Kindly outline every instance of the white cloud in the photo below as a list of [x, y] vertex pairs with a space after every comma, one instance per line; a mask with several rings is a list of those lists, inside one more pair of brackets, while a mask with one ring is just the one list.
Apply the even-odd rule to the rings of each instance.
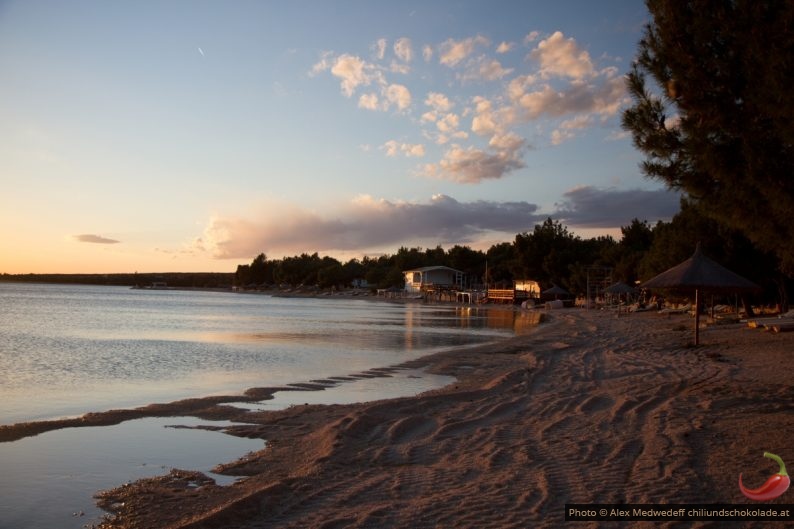
[[482, 182], [483, 180], [498, 179], [515, 170], [526, 167], [520, 157], [520, 149], [509, 150], [498, 150], [494, 152], [489, 152], [473, 147], [463, 148], [458, 145], [453, 145], [445, 154], [444, 158], [436, 164], [427, 164], [424, 168], [424, 176], [453, 181], [459, 183], [473, 184]]
[[582, 129], [590, 127], [592, 124], [592, 120], [591, 116], [585, 115], [581, 115], [572, 119], [561, 122], [561, 128], [570, 130], [573, 129]]
[[479, 71], [480, 78], [489, 81], [494, 81], [500, 79], [514, 71], [512, 68], [504, 68], [498, 60], [487, 60], [480, 63], [478, 71]]
[[438, 129], [442, 132], [449, 132], [453, 131], [458, 128], [459, 124], [459, 118], [456, 114], [452, 113], [448, 113], [441, 118], [436, 121], [436, 125]]
[[422, 51], [423, 57], [426, 62], [430, 62], [432, 60], [433, 54], [433, 48], [429, 45], [424, 45], [422, 49]]
[[412, 44], [410, 38], [399, 38], [395, 43], [393, 47], [395, 55], [402, 61], [408, 63], [412, 61], [413, 55]]
[[513, 79], [508, 83], [507, 92], [510, 99], [515, 100], [519, 99], [531, 86], [535, 85], [537, 81], [537, 77], [533, 75], [522, 75]]
[[617, 113], [620, 107], [626, 101], [626, 91], [625, 86], [621, 78], [614, 78], [601, 83], [594, 84], [577, 81], [572, 83], [562, 91], [557, 91], [549, 85], [543, 85], [533, 92], [521, 92], [517, 85], [511, 84], [509, 92], [510, 96], [526, 113], [527, 119], [534, 119], [543, 115], [558, 117], [576, 113], [593, 113], [605, 116], [611, 116]]
[[450, 110], [453, 106], [449, 99], [443, 94], [435, 92], [429, 92], [425, 102], [426, 105], [432, 107], [436, 111], [442, 112], [446, 112]]
[[496, 81], [508, 75], [514, 71], [512, 68], [504, 68], [499, 61], [482, 56], [467, 63], [464, 73], [461, 75], [461, 79], [465, 81], [475, 80], [476, 81]]
[[502, 232], [509, 236], [528, 229], [545, 217], [537, 214], [538, 206], [527, 202], [497, 202], [481, 200], [470, 202], [460, 202], [447, 195], [435, 195], [427, 202], [390, 201], [362, 195], [324, 215], [304, 210], [298, 205], [269, 205], [250, 218], [215, 215], [210, 218], [201, 238], [201, 245], [196, 247], [220, 259], [249, 259], [263, 251], [270, 256], [293, 255], [304, 252], [365, 251], [375, 249], [389, 249], [402, 244], [415, 245], [424, 243], [431, 247], [437, 244], [466, 244], [485, 233]]
[[564, 142], [574, 138], [575, 135], [569, 130], [561, 129], [557, 129], [552, 132], [551, 139], [551, 143], [554, 145], [558, 145]]
[[406, 74], [410, 73], [411, 70], [409, 64], [400, 63], [396, 61], [392, 61], [392, 62], [388, 70], [393, 73]]
[[[459, 182], [472, 183], [501, 177], [524, 166], [523, 155], [528, 147], [526, 134], [547, 135], [551, 144], [556, 145], [574, 138], [581, 131], [613, 118], [628, 100], [624, 80], [615, 66], [594, 66], [587, 51], [558, 31], [545, 38], [535, 30], [524, 37], [524, 43], [530, 46], [533, 62], [523, 65], [519, 75], [496, 59], [480, 52], [492, 43], [481, 35], [460, 40], [448, 39], [435, 50], [425, 45], [421, 49], [426, 61], [438, 55], [438, 64], [453, 68], [456, 81], [498, 82], [503, 91], [484, 90], [456, 112], [451, 97], [455, 84], [446, 85], [445, 94], [431, 88], [424, 100], [425, 109], [410, 121], [421, 128], [421, 133], [427, 141], [447, 146], [446, 154], [424, 166], [423, 175]], [[358, 108], [387, 112], [393, 110], [407, 116], [413, 103], [410, 80], [399, 84], [386, 81], [391, 72], [408, 73], [414, 55], [414, 46], [410, 39], [402, 37], [390, 44], [384, 39], [379, 39], [373, 48], [381, 59], [393, 51], [390, 66], [383, 62], [371, 64], [358, 57], [347, 54], [335, 57], [325, 52], [313, 71], [329, 71], [340, 80], [343, 94], [349, 97], [359, 91]], [[496, 53], [506, 53], [514, 48], [514, 42], [502, 41], [496, 49]], [[419, 156], [418, 151], [404, 152], [399, 145], [387, 149], [387, 153]], [[487, 142], [487, 147], [468, 141], [472, 132]], [[520, 131], [519, 126], [534, 124], [533, 132]]]
[[489, 146], [496, 149], [501, 152], [514, 153], [519, 151], [526, 143], [523, 137], [511, 132], [510, 133], [500, 134], [496, 134], [489, 140]]
[[332, 52], [325, 51], [321, 53], [321, 57], [319, 61], [313, 65], [312, 69], [310, 70], [309, 75], [313, 77], [323, 72], [328, 70], [331, 66], [331, 62]]
[[405, 86], [397, 84], [390, 84], [385, 90], [385, 96], [388, 102], [397, 106], [399, 110], [405, 110], [411, 105], [411, 95], [409, 90]]
[[372, 110], [377, 110], [379, 101], [377, 95], [373, 93], [363, 94], [360, 96], [358, 106], [365, 109]]
[[439, 59], [440, 63], [452, 68], [472, 54], [477, 46], [486, 46], [490, 44], [488, 39], [479, 35], [475, 37], [465, 39], [460, 41], [456, 41], [450, 38], [439, 46], [439, 52], [440, 56]]
[[539, 42], [537, 48], [531, 52], [530, 56], [540, 63], [542, 75], [549, 77], [554, 76], [581, 79], [593, 75], [594, 69], [588, 52], [579, 48], [574, 38], [566, 39], [561, 31], [557, 31], [548, 38]]
[[388, 157], [395, 157], [399, 154], [403, 154], [407, 157], [423, 157], [425, 154], [425, 147], [421, 144], [414, 144], [400, 143], [394, 140], [388, 140], [382, 147]]
[[420, 119], [421, 123], [430, 122], [434, 122], [437, 120], [438, 116], [436, 111], [429, 111], [424, 113], [423, 113]]
[[357, 88], [362, 85], [368, 85], [378, 77], [377, 72], [373, 71], [373, 67], [358, 57], [345, 54], [336, 59], [331, 69], [331, 73], [340, 79], [342, 91], [347, 97], [351, 97]]
[[529, 44], [535, 41], [539, 38], [540, 34], [538, 31], [532, 31], [529, 33], [524, 37], [524, 41], [523, 41], [525, 45]]
[[372, 47], [375, 57], [379, 60], [383, 60], [385, 55], [385, 51], [387, 46], [387, 41], [385, 38], [381, 38], [374, 43]]
[[575, 137], [574, 130], [581, 130], [592, 126], [593, 120], [590, 115], [580, 115], [572, 119], [563, 121], [560, 125], [558, 129], [554, 130], [551, 137], [551, 141], [553, 145], [558, 145]]
[[471, 130], [475, 133], [481, 136], [492, 135], [497, 131], [497, 127], [493, 111], [492, 103], [488, 100], [479, 96], [474, 100], [475, 104], [476, 114], [472, 120]]

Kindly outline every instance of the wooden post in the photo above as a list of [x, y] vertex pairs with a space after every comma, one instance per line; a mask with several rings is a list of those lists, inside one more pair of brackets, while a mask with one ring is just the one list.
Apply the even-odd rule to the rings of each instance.
[[699, 306], [699, 292], [697, 288], [695, 291], [695, 335], [694, 344], [695, 346], [699, 345], [699, 320], [700, 322], [699, 313], [700, 315]]

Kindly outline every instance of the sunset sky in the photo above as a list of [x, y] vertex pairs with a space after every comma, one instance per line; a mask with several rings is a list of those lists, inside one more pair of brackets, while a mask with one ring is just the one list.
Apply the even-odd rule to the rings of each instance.
[[270, 258], [315, 251], [342, 259], [395, 251], [401, 246], [467, 245], [480, 249], [508, 240], [551, 215], [580, 235], [614, 234], [635, 217], [653, 222], [669, 219], [678, 209], [678, 197], [640, 174], [641, 157], [620, 127], [620, 112], [629, 102], [623, 79], [649, 16], [642, 1], [243, 1], [86, 1], [0, 0], [0, 273], [79, 272], [232, 271], [262, 251]]

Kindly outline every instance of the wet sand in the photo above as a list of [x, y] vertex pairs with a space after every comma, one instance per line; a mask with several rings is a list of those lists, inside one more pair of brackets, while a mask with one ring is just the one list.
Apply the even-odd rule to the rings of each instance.
[[[247, 478], [224, 488], [197, 472], [179, 471], [100, 493], [100, 504], [112, 513], [102, 528], [402, 528], [459, 527], [482, 528], [557, 527], [564, 524], [564, 503], [750, 503], [737, 490], [738, 473], [743, 472], [745, 483], [755, 486], [777, 470], [761, 457], [763, 451], [775, 452], [787, 461], [794, 461], [789, 433], [794, 431], [794, 391], [789, 378], [794, 333], [772, 334], [738, 325], [715, 326], [701, 333], [701, 347], [691, 348], [691, 318], [643, 313], [618, 318], [608, 313], [564, 309], [530, 333], [503, 342], [466, 350], [441, 353], [394, 367], [425, 367], [435, 373], [457, 376], [455, 384], [415, 397], [348, 405], [296, 406], [281, 411], [248, 413], [224, 404], [225, 397], [193, 400], [137, 410], [98, 414], [95, 420], [115, 420], [114, 413], [185, 413], [244, 421], [250, 424], [231, 428], [231, 434], [267, 440], [266, 449], [215, 470]], [[676, 527], [675, 523], [623, 523], [620, 527]], [[252, 401], [273, 393], [264, 387], [250, 394]], [[25, 434], [25, 425], [15, 431], [0, 429], [0, 436]], [[763, 527], [762, 521], [733, 527]], [[577, 527], [598, 527], [593, 523], [576, 523]], [[718, 526], [715, 522], [685, 526]], [[774, 502], [788, 502], [786, 494]]]

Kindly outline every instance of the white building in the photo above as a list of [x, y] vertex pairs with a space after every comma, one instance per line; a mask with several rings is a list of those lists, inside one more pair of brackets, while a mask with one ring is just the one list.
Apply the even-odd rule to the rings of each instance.
[[451, 288], [456, 287], [462, 289], [463, 283], [464, 273], [460, 271], [444, 266], [431, 266], [404, 271], [405, 283], [405, 290], [410, 293], [416, 293], [421, 292], [425, 289], [434, 287], [445, 288]]

